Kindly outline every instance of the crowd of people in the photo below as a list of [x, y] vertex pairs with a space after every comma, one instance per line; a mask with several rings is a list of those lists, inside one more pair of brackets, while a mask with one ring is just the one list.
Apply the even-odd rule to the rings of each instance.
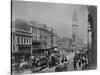
[[78, 53], [80, 54], [75, 53], [74, 62], [73, 61], [74, 70], [77, 70], [79, 68], [81, 70], [87, 70], [88, 68], [88, 59], [86, 54], [84, 54]]

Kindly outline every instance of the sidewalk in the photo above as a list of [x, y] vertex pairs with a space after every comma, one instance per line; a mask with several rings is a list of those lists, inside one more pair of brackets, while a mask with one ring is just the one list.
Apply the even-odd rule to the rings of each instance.
[[[68, 66], [68, 71], [75, 71], [74, 68], [73, 64], [74, 60], [73, 60], [75, 53], [73, 53], [67, 56], [68, 62], [69, 63]], [[77, 65], [77, 71], [81, 70], [81, 67], [80, 69], [78, 63]]]

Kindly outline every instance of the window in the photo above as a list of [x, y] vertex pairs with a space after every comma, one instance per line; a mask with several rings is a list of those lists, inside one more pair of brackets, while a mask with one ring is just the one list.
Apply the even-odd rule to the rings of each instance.
[[35, 35], [37, 32], [37, 30], [35, 28], [34, 31]]
[[61, 43], [58, 44], [61, 45]]
[[36, 36], [34, 36], [34, 40], [36, 40]]
[[37, 29], [37, 34], [39, 34], [39, 29]]
[[25, 37], [24, 39], [24, 45], [25, 43]]
[[34, 27], [32, 31], [34, 34]]
[[20, 44], [20, 40], [19, 36], [17, 40], [18, 44]]
[[30, 37], [30, 45], [32, 41]]
[[31, 44], [31, 38], [29, 38], [29, 44]]
[[23, 38], [21, 38], [21, 44], [23, 44]]
[[27, 39], [27, 45], [28, 43], [28, 37]]
[[36, 41], [38, 39], [37, 35], [36, 37]]
[[38, 37], [38, 40], [40, 40], [40, 37]]
[[58, 44], [59, 46], [59, 43]]
[[24, 38], [22, 38], [22, 45], [24, 42]]
[[36, 33], [36, 30], [34, 28], [34, 33]]
[[34, 41], [34, 37], [33, 35], [33, 39]]
[[33, 28], [33, 34], [35, 34], [35, 28]]

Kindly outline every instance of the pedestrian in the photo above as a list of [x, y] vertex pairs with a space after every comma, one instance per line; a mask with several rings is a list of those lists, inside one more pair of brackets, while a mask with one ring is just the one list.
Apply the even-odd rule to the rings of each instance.
[[81, 63], [82, 63], [80, 59], [79, 60], [79, 68], [81, 68]]
[[77, 65], [76, 59], [74, 56], [74, 64], [73, 62], [74, 66], [74, 70], [78, 69], [77, 68], [77, 66], [76, 63]]
[[84, 57], [83, 55], [82, 62], [82, 70], [84, 70], [85, 62]]
[[35, 56], [32, 60], [31, 58], [31, 64], [32, 62], [31, 68], [32, 70], [35, 66], [36, 59]]
[[64, 61], [64, 56], [61, 60], [61, 63], [65, 62]]
[[85, 58], [85, 70], [89, 69], [88, 68], [88, 60], [86, 56]]

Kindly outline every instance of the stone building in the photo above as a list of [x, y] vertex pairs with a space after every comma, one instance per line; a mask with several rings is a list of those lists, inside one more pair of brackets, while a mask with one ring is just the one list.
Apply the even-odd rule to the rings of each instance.
[[32, 50], [36, 49], [40, 49], [41, 48], [40, 45], [41, 44], [40, 39], [40, 30], [37, 22], [35, 21], [31, 21], [27, 23], [31, 26], [32, 30]]
[[70, 45], [71, 41], [70, 40], [72, 39], [66, 38], [59, 38], [57, 41], [57, 46], [60, 53], [61, 54], [62, 54], [66, 51], [69, 51], [70, 49]]
[[24, 58], [26, 54], [27, 58], [28, 57], [31, 55], [33, 56], [38, 55], [36, 56], [47, 54], [50, 49], [56, 46], [56, 40], [57, 34], [54, 34], [53, 29], [54, 28], [47, 27], [46, 24], [39, 24], [38, 22], [34, 21], [27, 22], [17, 19], [16, 20], [12, 22], [12, 51], [14, 55], [18, 56], [23, 54]]
[[40, 54], [44, 54], [48, 51], [45, 50], [50, 50], [51, 48], [55, 46], [56, 40], [56, 38], [53, 31], [53, 28], [49, 27], [45, 24], [41, 24], [35, 21], [31, 21], [27, 23], [31, 26], [32, 30], [32, 52], [33, 56], [35, 54], [39, 55], [38, 54], [42, 55]]
[[46, 24], [40, 24], [36, 22], [31, 21], [30, 23], [29, 23], [32, 28], [32, 35], [33, 39], [32, 37], [33, 40], [32, 41], [33, 45], [36, 45], [37, 42], [37, 47], [35, 48], [44, 49], [51, 48], [51, 44], [52, 44], [51, 40], [53, 40], [52, 36], [53, 38], [52, 33], [53, 35], [52, 29], [46, 26]]
[[32, 34], [31, 27], [27, 24], [28, 23], [19, 19], [16, 19], [16, 20], [12, 22], [12, 29], [11, 34], [11, 38], [12, 44], [11, 42], [12, 48], [12, 56], [15, 56], [16, 59], [20, 59], [23, 55], [23, 57], [29, 59], [27, 58], [31, 55], [32, 45]]

